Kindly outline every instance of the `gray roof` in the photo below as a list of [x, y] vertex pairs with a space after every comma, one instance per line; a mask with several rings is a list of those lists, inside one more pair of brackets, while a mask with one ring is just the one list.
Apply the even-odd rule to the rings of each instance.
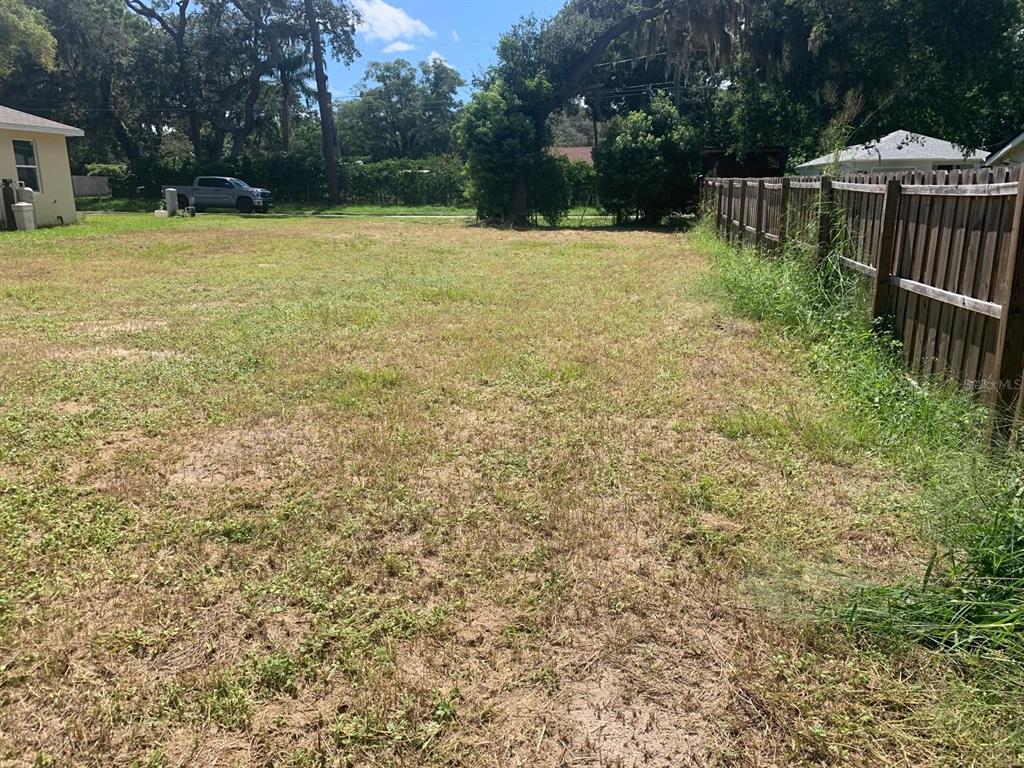
[[[984, 161], [987, 153], [980, 151], [965, 153], [962, 149], [947, 141], [899, 129], [875, 141], [848, 147], [838, 152], [838, 163], [897, 161], [907, 162], [922, 161], [939, 161], [962, 162], [966, 160]], [[836, 161], [836, 153], [830, 153], [801, 164], [797, 168], [811, 168], [828, 165]]]
[[80, 129], [34, 115], [16, 110], [0, 105], [0, 129], [16, 130], [41, 133], [57, 134], [69, 137], [83, 137], [85, 132]]

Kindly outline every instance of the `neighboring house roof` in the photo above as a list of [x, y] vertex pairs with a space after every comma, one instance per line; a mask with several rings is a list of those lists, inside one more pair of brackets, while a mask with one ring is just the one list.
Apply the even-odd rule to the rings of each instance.
[[990, 154], [986, 159], [985, 165], [994, 165], [1005, 161], [1010, 154], [1024, 142], [1024, 132], [1021, 132], [1004, 146]]
[[85, 132], [77, 128], [0, 105], [0, 129], [25, 131], [63, 135], [67, 137], [83, 137]]
[[986, 155], [982, 150], [965, 154], [963, 150], [950, 142], [899, 129], [875, 141], [848, 147], [839, 151], [837, 159], [836, 153], [826, 154], [797, 166], [799, 168], [812, 168], [826, 166], [835, 162], [844, 163], [897, 161], [902, 162], [929, 161], [946, 161], [954, 163], [970, 160], [984, 161]]
[[578, 146], [574, 147], [552, 147], [550, 153], [563, 156], [573, 161], [582, 161], [592, 165], [593, 161], [592, 147], [586, 146]]

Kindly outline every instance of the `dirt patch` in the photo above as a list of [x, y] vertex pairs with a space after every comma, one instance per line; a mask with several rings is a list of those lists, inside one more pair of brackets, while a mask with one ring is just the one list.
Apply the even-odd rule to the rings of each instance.
[[114, 480], [115, 466], [123, 455], [133, 452], [148, 450], [158, 442], [158, 438], [146, 435], [141, 428], [135, 427], [109, 433], [98, 440], [93, 451], [83, 456], [71, 459], [68, 463], [64, 473], [66, 481], [71, 484], [85, 485], [101, 490], [110, 488]]
[[153, 350], [116, 347], [89, 347], [87, 348], [66, 348], [54, 350], [49, 355], [54, 358], [75, 362], [87, 362], [108, 358], [141, 362], [159, 360], [182, 359], [187, 356], [178, 350], [157, 349]]
[[171, 465], [166, 479], [170, 485], [200, 488], [229, 486], [252, 490], [263, 490], [304, 473], [313, 464], [327, 457], [327, 450], [316, 429], [310, 425], [284, 425], [272, 422], [264, 422], [248, 427], [239, 427], [222, 430], [213, 435], [206, 435], [187, 444], [182, 457]]
[[227, 734], [214, 732], [198, 733], [194, 729], [183, 728], [174, 732], [163, 749], [167, 757], [167, 764], [171, 766], [204, 766], [204, 768], [232, 768], [236, 766], [253, 764], [253, 747], [251, 738], [240, 734]]
[[456, 633], [459, 642], [468, 646], [484, 646], [495, 642], [502, 632], [514, 624], [514, 620], [507, 608], [493, 603], [482, 603], [473, 607], [469, 612], [467, 620], [459, 627]]
[[580, 757], [618, 768], [674, 768], [685, 765], [692, 765], [707, 752], [706, 720], [709, 716], [700, 711], [710, 703], [705, 700], [691, 712], [675, 703], [654, 701], [627, 684], [622, 674], [610, 669], [604, 669], [590, 681], [573, 686], [567, 709], [572, 729], [568, 751]]
[[150, 319], [130, 319], [126, 320], [118, 320], [85, 322], [76, 324], [71, 331], [72, 336], [84, 336], [94, 339], [103, 339], [119, 335], [132, 335], [158, 329], [166, 328], [169, 324], [166, 320]]
[[95, 405], [86, 401], [78, 400], [69, 400], [57, 403], [54, 407], [54, 410], [57, 414], [65, 416], [71, 416], [87, 414], [95, 410]]

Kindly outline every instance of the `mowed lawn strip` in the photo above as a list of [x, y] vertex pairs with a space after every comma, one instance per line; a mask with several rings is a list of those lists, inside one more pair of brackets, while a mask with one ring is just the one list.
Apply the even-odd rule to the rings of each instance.
[[1001, 754], [983, 745], [1001, 726], [972, 709], [954, 674], [918, 651], [881, 654], [814, 623], [814, 602], [848, 583], [913, 570], [922, 547], [898, 500], [906, 490], [850, 438], [801, 373], [798, 350], [725, 313], [696, 288], [705, 265], [678, 234], [594, 229], [512, 232], [466, 226], [465, 222], [200, 218], [165, 221], [126, 215], [5, 240], [0, 266], [0, 615], [0, 764], [163, 765], [633, 765], [946, 764], [951, 758], [998, 763]]

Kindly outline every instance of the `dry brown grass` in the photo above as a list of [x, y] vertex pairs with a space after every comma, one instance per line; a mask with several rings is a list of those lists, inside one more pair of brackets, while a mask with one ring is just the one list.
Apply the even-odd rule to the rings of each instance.
[[395, 221], [257, 221], [210, 217], [158, 227], [142, 217], [41, 234], [20, 255], [0, 261], [2, 351], [0, 417], [0, 553], [11, 565], [0, 581], [0, 765], [239, 765], [706, 766], [941, 764], [965, 749], [939, 711], [951, 701], [946, 673], [924, 658], [876, 655], [827, 630], [806, 630], [809, 601], [848, 581], [903, 567], [915, 549], [897, 512], [868, 512], [904, 490], [838, 433], [787, 348], [774, 348], [752, 325], [727, 316], [693, 288], [703, 264], [675, 234], [607, 231], [513, 232]]

